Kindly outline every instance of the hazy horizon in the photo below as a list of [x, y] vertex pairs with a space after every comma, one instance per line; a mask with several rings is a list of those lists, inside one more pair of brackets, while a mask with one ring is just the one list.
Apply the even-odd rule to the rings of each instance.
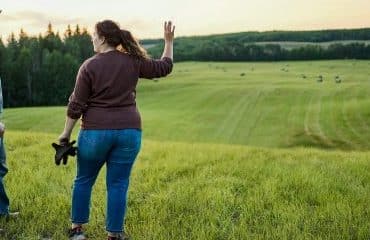
[[[259, 32], [264, 33], [262, 32], [281, 31], [315, 31], [336, 30], [350, 30], [365, 29], [369, 29], [370, 27], [369, 25], [368, 27], [350, 28], [342, 28], [308, 29], [283, 29], [261, 30], [251, 30], [247, 31], [227, 32], [219, 32], [203, 34], [196, 34], [176, 36], [176, 38], [183, 37], [193, 37], [206, 36], [217, 35], [230, 34], [248, 32]], [[44, 30], [38, 33], [31, 33], [25, 29], [23, 28], [18, 29], [17, 31], [13, 31], [7, 35], [4, 35], [0, 34], [0, 39], [5, 40], [6, 41], [10, 36], [12, 32], [15, 34], [15, 38], [18, 39], [19, 35], [21, 29], [29, 36], [32, 37], [37, 37], [40, 33], [43, 37], [46, 33], [47, 27], [48, 24], [46, 24]], [[63, 34], [67, 28], [67, 24], [65, 28], [63, 31], [57, 30], [53, 27], [54, 33], [59, 33], [59, 34], [62, 39], [64, 38]], [[85, 28], [87, 28], [87, 27], [79, 24], [78, 23], [76, 24], [72, 24], [70, 25], [72, 30], [74, 31], [77, 25], [79, 25], [81, 31]], [[140, 40], [153, 40], [160, 39], [163, 37], [159, 36], [157, 37], [152, 37], [140, 38]], [[93, 33], [88, 29], [87, 29], [89, 34]], [[52, 26], [54, 25], [51, 22]]]
[[153, 39], [162, 37], [162, 25], [165, 20], [172, 20], [176, 26], [176, 36], [195, 36], [255, 31], [293, 31], [339, 29], [354, 29], [370, 27], [370, 15], [368, 11], [370, 7], [370, 1], [364, 0], [313, 0], [309, 2], [298, 0], [294, 2], [287, 0], [264, 1], [246, 0], [222, 0], [215, 2], [210, 0], [198, 1], [193, 0], [179, 1], [157, 0], [156, 2], [144, 0], [139, 4], [132, 2], [123, 3], [117, 0], [105, 1], [105, 2], [93, 0], [86, 2], [75, 2], [71, 0], [57, 1], [36, 0], [31, 2], [23, 0], [17, 1], [3, 0], [0, 7], [3, 11], [0, 15], [0, 35], [5, 40], [13, 31], [17, 36], [21, 28], [30, 35], [45, 34], [48, 23], [52, 23], [54, 31], [63, 34], [69, 23], [73, 28], [78, 23], [81, 27], [86, 27], [91, 34], [95, 22], [105, 19], [111, 19], [119, 23], [121, 27], [131, 31], [138, 39]]

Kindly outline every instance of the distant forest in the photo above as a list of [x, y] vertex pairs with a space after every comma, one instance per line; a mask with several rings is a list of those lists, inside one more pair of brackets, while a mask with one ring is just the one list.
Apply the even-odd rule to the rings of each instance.
[[[64, 33], [55, 32], [50, 23], [45, 33], [37, 36], [30, 36], [22, 29], [17, 34], [12, 34], [5, 40], [0, 38], [0, 75], [2, 82], [4, 102], [6, 107], [32, 106], [65, 105], [73, 88], [78, 69], [82, 62], [94, 54], [90, 34], [86, 29], [81, 29], [78, 25], [74, 27], [68, 26]], [[340, 59], [370, 59], [370, 28], [365, 29], [309, 31], [283, 31], [261, 32], [249, 32], [206, 36], [180, 37], [176, 38], [174, 45], [174, 55], [175, 61], [264, 61], [299, 60]], [[140, 41], [147, 49], [151, 56], [157, 58], [161, 56], [163, 48], [163, 40], [157, 39], [150, 39]], [[284, 42], [302, 42], [298, 47], [289, 49], [283, 46]], [[335, 41], [335, 43], [325, 46], [318, 43]], [[355, 41], [348, 44], [347, 40]], [[306, 43], [316, 43], [318, 44], [304, 44]]]
[[[370, 59], [370, 28], [364, 29], [340, 30], [304, 31], [280, 31], [258, 32], [248, 32], [228, 34], [204, 36], [184, 37], [177, 38], [175, 42], [175, 56], [176, 61], [268, 61], [295, 60], [312, 60], [335, 59]], [[148, 50], [154, 57], [159, 57], [163, 48], [163, 41], [156, 39], [152, 40], [143, 40], [144, 45], [152, 46]], [[302, 42], [297, 47], [289, 49], [284, 47], [284, 42]], [[321, 45], [324, 41], [329, 43], [325, 46]]]

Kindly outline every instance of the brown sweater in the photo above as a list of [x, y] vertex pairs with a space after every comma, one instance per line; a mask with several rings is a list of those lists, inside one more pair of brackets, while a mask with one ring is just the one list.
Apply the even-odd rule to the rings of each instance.
[[99, 53], [85, 61], [80, 68], [77, 76], [75, 88], [69, 99], [67, 114], [71, 119], [79, 119], [82, 115], [82, 121], [81, 128], [86, 129], [117, 129], [134, 128], [141, 129], [141, 120], [139, 112], [136, 106], [136, 86], [139, 78], [147, 78], [149, 79], [163, 77], [169, 74], [172, 70], [173, 64], [171, 59], [165, 57], [160, 60], [146, 59], [139, 60], [118, 51], [112, 51], [104, 53]]

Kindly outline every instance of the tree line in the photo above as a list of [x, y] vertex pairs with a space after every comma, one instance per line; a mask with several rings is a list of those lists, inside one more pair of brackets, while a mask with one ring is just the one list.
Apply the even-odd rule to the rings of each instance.
[[[217, 42], [213, 41], [205, 41], [198, 44], [194, 43], [184, 44], [176, 44], [174, 56], [177, 61], [273, 61], [296, 60], [322, 60], [345, 59], [370, 59], [370, 43], [359, 43], [355, 42], [346, 44], [342, 43], [338, 43], [332, 44], [327, 47], [319, 45], [313, 45], [309, 44], [290, 49], [284, 47], [280, 44], [258, 44], [252, 43], [246, 44], [235, 42], [225, 42], [221, 41]], [[150, 48], [149, 52], [155, 57], [159, 57], [164, 46]]]
[[[283, 31], [253, 32], [237, 33], [195, 37], [187, 37], [177, 38], [174, 44], [175, 49], [174, 54], [176, 61], [271, 61], [294, 60], [353, 59], [370, 59], [370, 29], [369, 27], [364, 29], [341, 30], [303, 31]], [[163, 41], [151, 39], [151, 40], [142, 41], [146, 44], [154, 46], [148, 49], [149, 53], [155, 57], [159, 57], [163, 48]], [[302, 42], [296, 48], [284, 48], [284, 42]], [[327, 46], [321, 45], [320, 42], [330, 42], [337, 41]], [[346, 43], [345, 40], [360, 41], [369, 41], [369, 42], [358, 42]]]
[[76, 74], [80, 65], [84, 60], [93, 55], [93, 49], [90, 36], [86, 29], [81, 29], [78, 24], [73, 30], [69, 25], [63, 35], [63, 40], [59, 33], [54, 32], [50, 23], [45, 34], [37, 36], [29, 36], [22, 28], [17, 38], [14, 33], [10, 35], [5, 46], [3, 39], [0, 39], [0, 76], [2, 80], [2, 87], [5, 107], [26, 106], [55, 105], [66, 104], [69, 95], [74, 86]]

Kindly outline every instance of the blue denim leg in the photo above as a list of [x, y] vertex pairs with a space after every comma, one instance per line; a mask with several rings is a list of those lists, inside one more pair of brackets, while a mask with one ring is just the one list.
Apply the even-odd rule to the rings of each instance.
[[74, 182], [72, 197], [72, 218], [71, 216], [72, 223], [80, 224], [87, 223], [89, 219], [91, 191], [100, 170], [106, 160], [112, 145], [112, 133], [108, 130], [81, 130], [79, 134], [78, 141], [77, 164], [77, 175]]
[[107, 211], [106, 228], [108, 232], [118, 233], [123, 231], [124, 220], [126, 208], [127, 195], [130, 173], [135, 160], [139, 152], [141, 144], [141, 130], [135, 129], [124, 129], [122, 130], [117, 130], [114, 144], [107, 160], [107, 174], [106, 178], [107, 190]]
[[0, 214], [8, 214], [9, 212], [9, 199], [6, 193], [3, 180], [4, 176], [7, 174], [8, 170], [8, 169], [6, 165], [6, 155], [4, 145], [3, 138], [0, 138]]

